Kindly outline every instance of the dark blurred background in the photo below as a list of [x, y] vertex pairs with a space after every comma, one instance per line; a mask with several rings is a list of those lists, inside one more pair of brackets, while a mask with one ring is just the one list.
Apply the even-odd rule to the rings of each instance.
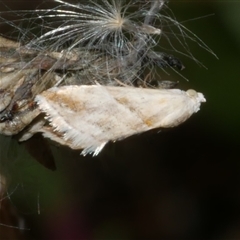
[[[240, 1], [218, 1], [170, 1], [169, 5], [178, 20], [204, 41], [218, 56], [218, 60], [198, 46], [189, 44], [195, 57], [205, 65], [207, 69], [199, 66], [190, 59], [179, 56], [186, 67], [182, 73], [189, 81], [179, 78], [181, 89], [193, 88], [203, 93], [208, 101], [202, 105], [200, 111], [181, 126], [158, 133], [154, 132], [141, 134], [116, 143], [109, 143], [98, 157], [83, 157], [69, 149], [51, 146], [57, 167], [56, 172], [46, 169], [31, 157], [27, 151], [26, 146], [6, 137], [0, 136], [0, 151], [1, 171], [7, 178], [9, 182], [8, 192], [12, 206], [26, 221], [25, 239], [240, 239], [240, 158], [239, 154], [240, 144], [240, 60], [240, 33], [239, 29], [240, 17]], [[2, 1], [12, 9], [29, 8], [39, 4], [39, 1], [7, 1]], [[36, 147], [41, 150], [41, 145]]]

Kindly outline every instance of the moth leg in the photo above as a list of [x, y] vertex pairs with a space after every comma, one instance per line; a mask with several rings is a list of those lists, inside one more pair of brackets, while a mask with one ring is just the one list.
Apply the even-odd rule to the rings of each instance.
[[139, 79], [135, 82], [135, 86], [138, 87], [148, 88], [163, 89], [171, 89], [175, 88], [178, 84], [179, 82], [172, 81], [166, 80], [160, 80], [153, 78], [152, 79], [151, 72], [150, 70], [143, 78], [143, 80]]
[[[152, 79], [148, 80], [144, 79], [144, 81], [138, 81], [138, 87], [150, 88], [163, 89], [171, 89], [175, 88], [178, 84], [178, 82], [166, 80], [162, 80]], [[150, 73], [146, 76], [149, 77]]]
[[154, 80], [156, 79], [152, 80], [149, 84], [159, 89], [171, 89], [175, 88], [178, 84], [178, 82], [166, 80]]

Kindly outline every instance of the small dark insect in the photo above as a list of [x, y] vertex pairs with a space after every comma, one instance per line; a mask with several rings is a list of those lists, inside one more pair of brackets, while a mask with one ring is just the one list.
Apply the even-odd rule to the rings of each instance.
[[147, 58], [147, 60], [152, 62], [158, 66], [158, 67], [162, 68], [173, 67], [178, 69], [179, 70], [183, 70], [185, 68], [181, 61], [177, 58], [175, 56], [171, 55], [161, 52], [155, 52], [151, 51], [153, 52], [148, 53]]
[[10, 111], [6, 112], [8, 113], [2, 113], [4, 114], [0, 113], [0, 123], [7, 121], [12, 121], [14, 116], [12, 112]]

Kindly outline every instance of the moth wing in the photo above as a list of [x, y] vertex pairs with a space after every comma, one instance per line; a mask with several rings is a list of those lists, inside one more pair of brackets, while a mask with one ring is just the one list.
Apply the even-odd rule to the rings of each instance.
[[49, 89], [36, 97], [36, 101], [41, 111], [46, 114], [48, 122], [52, 129], [46, 128], [41, 129], [45, 136], [50, 138], [55, 141], [68, 146], [73, 149], [83, 149], [83, 155], [92, 152], [96, 155], [108, 141], [114, 141], [155, 128], [167, 128], [176, 126], [180, 124], [190, 117], [193, 113], [198, 111], [201, 103], [205, 101], [203, 95], [192, 90], [186, 92], [176, 89], [164, 90], [123, 87], [114, 87], [97, 85], [83, 86], [68, 86]]

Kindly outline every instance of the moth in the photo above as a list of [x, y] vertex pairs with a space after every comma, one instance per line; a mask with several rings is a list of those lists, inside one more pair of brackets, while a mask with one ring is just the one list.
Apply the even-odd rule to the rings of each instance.
[[178, 89], [165, 90], [165, 89], [160, 90], [139, 88], [121, 87], [114, 87], [97, 85], [83, 86], [68, 86], [50, 89], [37, 96], [35, 99], [41, 112], [45, 114], [47, 122], [43, 127], [38, 121], [29, 129], [27, 134], [29, 138], [29, 133], [42, 132], [44, 136], [53, 140], [63, 145], [66, 145], [73, 149], [83, 149], [82, 154], [85, 155], [92, 152], [94, 156], [99, 153], [108, 141], [114, 141], [123, 139], [129, 136], [156, 128], [171, 128], [179, 125], [200, 109], [200, 104], [205, 101], [204, 96], [194, 90], [182, 91]]
[[[74, 4], [59, 0], [55, 0], [59, 5], [52, 9], [35, 9], [36, 17], [31, 18], [31, 31], [41, 27], [41, 33], [38, 37], [23, 30], [21, 41], [17, 42], [0, 37], [0, 133], [7, 135], [18, 135], [19, 141], [28, 141], [35, 133], [40, 133], [56, 142], [74, 149], [83, 149], [82, 155], [89, 153], [97, 155], [108, 141], [116, 141], [141, 132], [156, 128], [167, 128], [177, 126], [186, 120], [194, 113], [198, 111], [201, 103], [205, 101], [204, 95], [193, 90], [183, 91], [171, 88], [175, 87], [174, 83], [157, 79], [154, 69], [164, 69], [168, 67], [173, 69], [182, 70], [184, 67], [181, 61], [173, 55], [158, 51], [155, 48], [163, 34], [160, 23], [169, 22], [177, 26], [181, 33], [184, 29], [176, 20], [159, 13], [166, 7], [166, 1], [162, 0], [148, 1], [113, 1], [103, 0], [84, 4], [80, 3]], [[132, 6], [137, 8], [134, 12]]]

